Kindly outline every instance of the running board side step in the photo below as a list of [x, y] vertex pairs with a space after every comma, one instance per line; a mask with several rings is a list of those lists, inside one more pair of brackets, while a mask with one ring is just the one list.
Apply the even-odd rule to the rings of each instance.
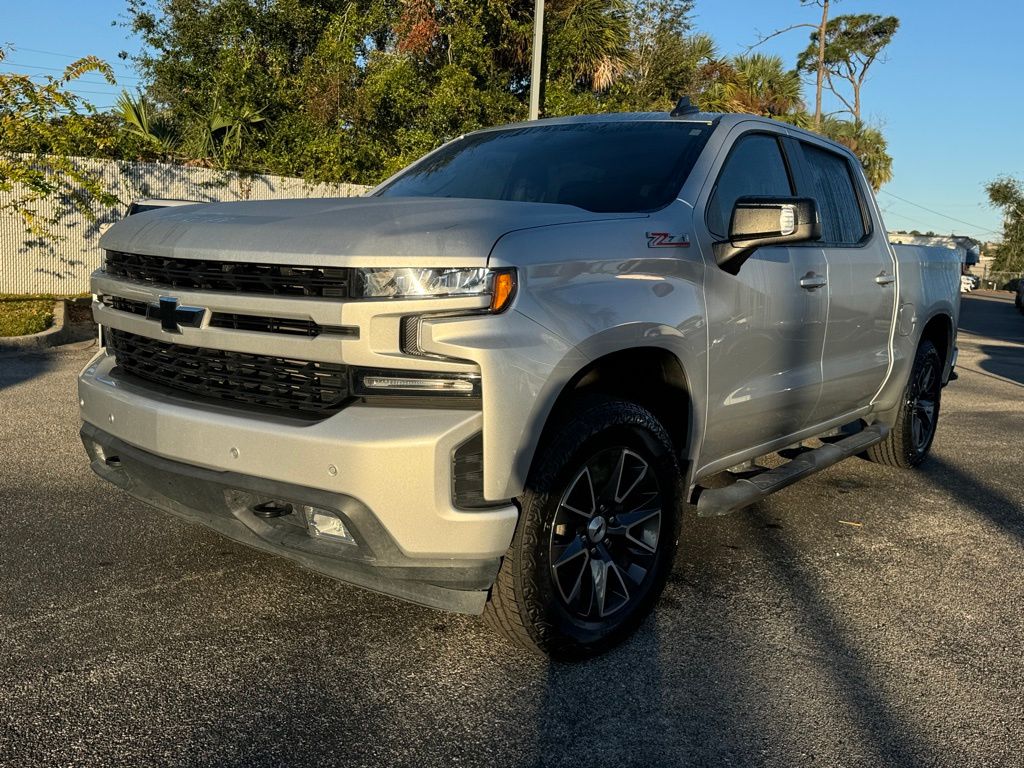
[[701, 517], [722, 516], [757, 502], [770, 495], [789, 486], [810, 475], [860, 453], [885, 439], [890, 429], [881, 423], [866, 427], [857, 433], [834, 442], [829, 442], [816, 449], [807, 449], [782, 466], [739, 479], [726, 487], [701, 490], [697, 500], [697, 514]]

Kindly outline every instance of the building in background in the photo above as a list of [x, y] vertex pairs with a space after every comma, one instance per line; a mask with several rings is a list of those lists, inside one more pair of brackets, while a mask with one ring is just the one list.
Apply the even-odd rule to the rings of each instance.
[[947, 236], [914, 232], [895, 231], [888, 233], [890, 242], [896, 244], [946, 247], [957, 251], [964, 266], [964, 272], [970, 271], [972, 267], [983, 266], [982, 243], [971, 237], [952, 234]]

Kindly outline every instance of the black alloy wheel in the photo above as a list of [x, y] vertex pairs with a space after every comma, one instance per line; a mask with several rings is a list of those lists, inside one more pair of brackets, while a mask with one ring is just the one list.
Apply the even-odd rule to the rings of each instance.
[[660, 541], [663, 499], [656, 476], [645, 459], [624, 445], [605, 449], [588, 459], [573, 477], [560, 499], [551, 528], [549, 540], [550, 572], [563, 608], [574, 618], [586, 621], [601, 621], [626, 608], [632, 599], [646, 592], [653, 574]]
[[923, 365], [915, 368], [907, 394], [907, 407], [910, 418], [911, 447], [917, 453], [922, 455], [927, 452], [934, 438], [937, 425], [941, 387], [941, 373], [937, 356], [928, 358]]
[[899, 407], [891, 417], [891, 429], [886, 439], [866, 450], [865, 457], [878, 463], [907, 469], [915, 467], [925, 460], [935, 438], [940, 412], [944, 361], [932, 340], [926, 339], [921, 342], [916, 354]]
[[658, 418], [640, 404], [597, 395], [585, 395], [558, 415], [535, 459], [524, 494], [517, 499], [521, 512], [515, 535], [504, 559], [485, 610], [485, 619], [503, 635], [526, 649], [564, 659], [581, 659], [601, 653], [629, 636], [652, 610], [671, 570], [678, 539], [683, 481], [676, 447]]

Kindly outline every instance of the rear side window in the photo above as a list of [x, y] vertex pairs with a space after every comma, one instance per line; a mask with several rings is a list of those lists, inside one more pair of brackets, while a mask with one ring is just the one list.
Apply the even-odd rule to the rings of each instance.
[[862, 240], [866, 232], [860, 201], [855, 189], [849, 162], [840, 155], [807, 143], [801, 143], [812, 187], [809, 194], [817, 200], [822, 227], [822, 243], [841, 245], [856, 245]]
[[740, 138], [730, 152], [716, 182], [715, 189], [709, 201], [706, 221], [709, 229], [718, 236], [726, 236], [733, 208], [737, 199], [744, 196], [791, 196], [793, 192], [788, 172], [777, 140], [774, 136], [766, 134], [750, 134]]

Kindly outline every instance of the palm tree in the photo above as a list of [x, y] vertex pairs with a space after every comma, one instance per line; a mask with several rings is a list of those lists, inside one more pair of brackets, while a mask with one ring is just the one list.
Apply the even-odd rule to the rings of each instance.
[[887, 150], [887, 143], [881, 131], [860, 121], [854, 121], [826, 118], [821, 125], [821, 133], [849, 148], [861, 161], [868, 181], [876, 192], [893, 178], [892, 159]]
[[141, 139], [153, 148], [161, 157], [168, 158], [175, 153], [179, 140], [170, 122], [164, 115], [157, 113], [151, 102], [141, 93], [134, 97], [123, 89], [116, 103], [116, 111], [123, 122], [125, 131]]
[[218, 158], [220, 165], [225, 168], [231, 167], [242, 155], [244, 145], [267, 120], [262, 114], [262, 110], [258, 110], [248, 105], [232, 108], [222, 108], [215, 102], [211, 115], [206, 121], [205, 149], [208, 156]]
[[551, 4], [546, 26], [549, 31], [549, 53], [553, 70], [564, 70], [578, 84], [599, 91], [607, 90], [619, 77], [627, 67], [629, 56], [630, 34], [629, 12], [630, 4], [624, 0], [555, 0]]
[[803, 111], [800, 75], [796, 70], [786, 70], [781, 57], [757, 53], [736, 57], [719, 68], [718, 78], [700, 99], [701, 106], [712, 111], [739, 112], [779, 118], [787, 117]]

